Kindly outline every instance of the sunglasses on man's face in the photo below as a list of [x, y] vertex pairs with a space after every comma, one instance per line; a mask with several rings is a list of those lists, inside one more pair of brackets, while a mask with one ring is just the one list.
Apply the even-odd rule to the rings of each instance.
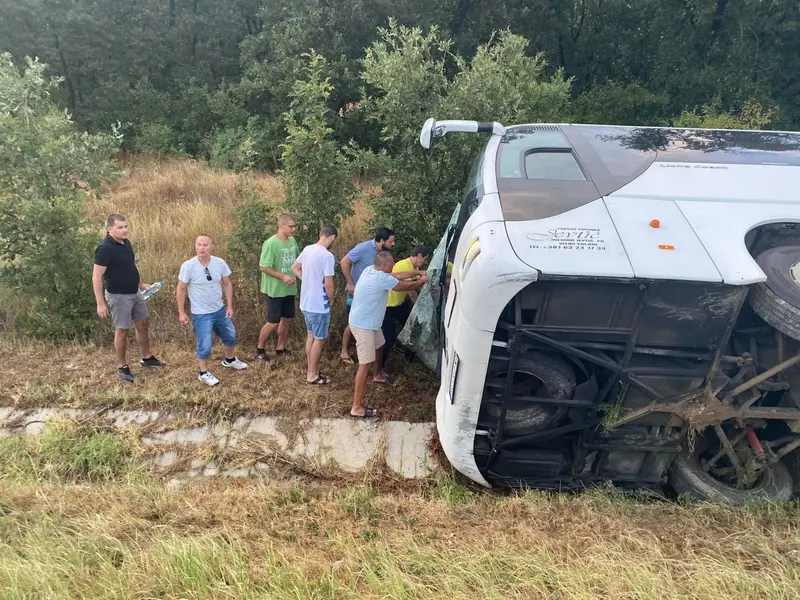
[[205, 267], [204, 270], [206, 277], [206, 278], [208, 281], [212, 281], [213, 280], [208, 268], [209, 267]]

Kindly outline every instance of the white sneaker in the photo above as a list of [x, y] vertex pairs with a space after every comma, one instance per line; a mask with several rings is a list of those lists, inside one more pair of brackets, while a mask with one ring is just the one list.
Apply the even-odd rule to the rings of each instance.
[[206, 372], [202, 374], [198, 374], [198, 379], [204, 383], [209, 386], [217, 386], [220, 382], [210, 371], [206, 371]]
[[232, 368], [236, 370], [243, 370], [248, 368], [247, 364], [239, 360], [239, 359], [235, 357], [231, 362], [227, 362], [227, 360], [222, 360], [222, 366], [228, 368]]

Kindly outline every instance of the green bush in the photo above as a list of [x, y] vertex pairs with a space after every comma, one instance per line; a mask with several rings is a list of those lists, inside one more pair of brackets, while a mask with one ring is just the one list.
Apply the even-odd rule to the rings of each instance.
[[50, 91], [56, 82], [45, 78], [46, 66], [29, 59], [25, 68], [18, 71], [8, 53], [0, 56], [0, 284], [29, 301], [21, 324], [33, 335], [53, 338], [85, 337], [98, 326], [90, 280], [96, 236], [84, 220], [84, 200], [104, 181], [116, 175], [111, 155], [119, 146], [119, 136], [79, 133], [67, 113], [51, 102]]
[[711, 102], [693, 110], [685, 109], [673, 124], [677, 127], [723, 129], [763, 129], [769, 127], [775, 119], [775, 111], [764, 107], [756, 101], [748, 101], [737, 111], [726, 112], [720, 97], [716, 96]]
[[559, 70], [549, 77], [543, 55], [527, 56], [527, 40], [508, 31], [502, 32], [478, 50], [470, 61], [451, 53], [451, 43], [433, 27], [426, 35], [420, 29], [403, 27], [392, 21], [388, 29], [381, 29], [381, 39], [369, 48], [363, 61], [363, 78], [369, 90], [360, 106], [371, 120], [379, 124], [389, 157], [379, 178], [383, 194], [373, 201], [374, 225], [392, 227], [398, 234], [397, 254], [402, 255], [418, 243], [435, 243], [441, 236], [460, 196], [466, 177], [479, 149], [487, 140], [485, 136], [453, 135], [438, 142], [433, 150], [425, 151], [419, 144], [419, 133], [425, 118], [499, 121], [506, 124], [556, 120], [564, 113], [568, 103], [570, 84]]
[[151, 151], [160, 153], [166, 155], [177, 155], [181, 154], [178, 141], [177, 134], [170, 126], [162, 123], [145, 123], [139, 130], [135, 137], [133, 149], [143, 152]]
[[95, 482], [116, 480], [131, 472], [135, 452], [129, 442], [118, 434], [89, 425], [78, 424], [74, 422], [51, 423], [45, 433], [40, 436], [16, 435], [0, 438], [0, 479], [34, 482], [67, 482], [82, 481]]
[[235, 214], [235, 224], [228, 241], [228, 257], [231, 264], [244, 273], [246, 280], [252, 282], [257, 286], [260, 279], [259, 260], [262, 245], [265, 239], [278, 231], [276, 222], [278, 214], [282, 212], [281, 207], [265, 201], [253, 192], [246, 190], [244, 203], [237, 208]]
[[352, 202], [355, 192], [349, 163], [345, 155], [333, 138], [333, 130], [328, 122], [329, 114], [327, 102], [332, 90], [330, 78], [325, 75], [325, 61], [323, 57], [313, 52], [306, 56], [305, 78], [295, 82], [291, 94], [291, 108], [284, 115], [288, 135], [283, 145], [281, 178], [286, 192], [285, 209], [296, 217], [298, 226], [296, 236], [301, 246], [316, 241], [320, 226], [329, 223], [339, 225], [342, 219], [352, 213]]

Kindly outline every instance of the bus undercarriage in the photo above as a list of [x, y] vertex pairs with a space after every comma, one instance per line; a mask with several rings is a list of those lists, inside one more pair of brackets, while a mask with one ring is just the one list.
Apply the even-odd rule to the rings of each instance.
[[508, 304], [497, 325], [473, 450], [478, 468], [489, 483], [508, 487], [575, 488], [610, 481], [620, 487], [661, 489], [671, 465], [672, 487], [701, 498], [716, 494], [736, 503], [763, 496], [789, 499], [792, 482], [781, 460], [800, 445], [800, 395], [792, 394], [790, 380], [800, 359], [795, 342], [762, 321], [746, 302], [749, 287], [689, 282], [544, 277], [527, 287]]

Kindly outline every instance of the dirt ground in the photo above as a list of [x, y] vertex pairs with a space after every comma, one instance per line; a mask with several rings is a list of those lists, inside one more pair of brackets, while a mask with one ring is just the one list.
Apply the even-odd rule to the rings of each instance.
[[[129, 361], [136, 376], [134, 384], [123, 383], [117, 378], [113, 348], [72, 344], [59, 346], [0, 336], [0, 405], [24, 407], [43, 406], [71, 408], [106, 407], [148, 409], [190, 410], [210, 416], [225, 417], [249, 412], [306, 417], [337, 417], [349, 415], [352, 398], [356, 367], [343, 364], [338, 358], [338, 344], [331, 344], [324, 354], [320, 369], [333, 380], [328, 386], [308, 386], [305, 377], [305, 358], [299, 344], [293, 345], [294, 353], [291, 357], [275, 358], [268, 364], [255, 361], [250, 350], [241, 348], [237, 354], [250, 365], [248, 370], [239, 372], [224, 369], [219, 363], [223, 358], [221, 345], [216, 344], [212, 352], [211, 368], [221, 381], [219, 386], [209, 388], [196, 379], [196, 363], [191, 345], [164, 341], [153, 348], [166, 365], [165, 369], [143, 369], [137, 365], [135, 345], [129, 345]], [[369, 382], [365, 398], [368, 405], [378, 408], [380, 419], [425, 421], [434, 419], [434, 404], [438, 383], [430, 371], [419, 363], [407, 363], [401, 355], [392, 357], [390, 365], [395, 378], [393, 387]]]

